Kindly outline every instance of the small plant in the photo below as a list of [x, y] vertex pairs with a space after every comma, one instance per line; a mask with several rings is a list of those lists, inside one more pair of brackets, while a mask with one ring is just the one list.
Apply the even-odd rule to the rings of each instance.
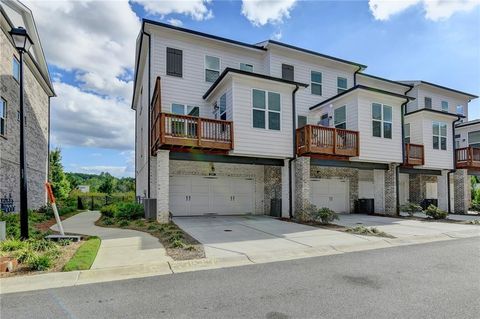
[[480, 220], [476, 219], [475, 220], [471, 220], [468, 222], [469, 224], [480, 225]]
[[448, 215], [448, 213], [442, 210], [435, 206], [436, 205], [430, 204], [424, 212], [426, 215], [434, 219], [445, 219]]
[[334, 221], [339, 219], [338, 214], [332, 210], [326, 207], [323, 207], [313, 213], [313, 217], [316, 221], [320, 220], [322, 224], [328, 224]]
[[72, 240], [68, 239], [61, 239], [57, 242], [59, 246], [67, 246], [71, 244], [72, 242]]
[[27, 241], [27, 245], [33, 250], [37, 251], [42, 252], [56, 248], [56, 244], [54, 242], [47, 240], [43, 239], [39, 240], [30, 239]]
[[158, 227], [154, 224], [152, 224], [148, 226], [147, 229], [147, 230], [151, 231], [160, 230], [159, 227]]
[[35, 255], [31, 259], [27, 260], [26, 264], [29, 268], [34, 270], [41, 271], [47, 270], [52, 266], [53, 262], [51, 257], [47, 255], [37, 255], [39, 254]]
[[116, 204], [113, 204], [104, 206], [100, 209], [100, 213], [105, 217], [114, 217], [114, 215], [118, 213], [118, 208]]
[[400, 207], [400, 208], [402, 212], [406, 212], [410, 217], [414, 216], [415, 213], [419, 213], [422, 212], [422, 208], [420, 205], [410, 202], [408, 202]]
[[26, 246], [26, 242], [17, 239], [13, 239], [11, 238], [1, 242], [0, 243], [0, 251], [9, 252], [20, 250]]
[[14, 252], [14, 256], [18, 261], [20, 263], [27, 263], [38, 256], [38, 253], [34, 251], [27, 246], [23, 248]]
[[143, 227], [145, 226], [145, 222], [142, 220], [137, 220], [136, 222], [135, 220], [135, 225], [139, 227]]
[[109, 217], [105, 217], [103, 220], [103, 224], [106, 225], [113, 225], [114, 223], [113, 219]]
[[352, 227], [347, 229], [346, 232], [348, 232], [361, 235], [366, 235], [384, 237], [392, 238], [394, 237], [382, 231], [375, 227], [366, 227], [362, 225], [357, 225], [359, 226]]
[[471, 205], [471, 209], [474, 211], [475, 211], [479, 212], [480, 210], [480, 202], [476, 200], [473, 200]]
[[123, 219], [119, 221], [118, 224], [119, 227], [125, 227], [129, 226], [130, 222], [127, 220], [123, 220]]
[[185, 248], [186, 244], [181, 240], [180, 239], [176, 239], [171, 242], [171, 247], [174, 248]]

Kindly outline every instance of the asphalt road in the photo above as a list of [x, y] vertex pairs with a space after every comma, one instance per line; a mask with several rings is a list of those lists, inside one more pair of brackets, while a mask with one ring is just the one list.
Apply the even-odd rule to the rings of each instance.
[[480, 238], [471, 238], [420, 245], [407, 246], [292, 261], [195, 272], [72, 287], [5, 295], [1, 296], [0, 318], [6, 318], [204, 318], [441, 318], [480, 318]]

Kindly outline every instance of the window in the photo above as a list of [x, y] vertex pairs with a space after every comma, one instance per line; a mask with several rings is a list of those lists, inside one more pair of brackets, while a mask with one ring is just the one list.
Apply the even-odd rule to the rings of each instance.
[[282, 64], [282, 79], [287, 80], [294, 81], [294, 66], [285, 64]]
[[319, 125], [325, 126], [329, 126], [329, 117], [328, 113], [323, 113], [325, 114], [322, 114], [320, 118]]
[[254, 69], [252, 64], [240, 63], [240, 70], [251, 72], [255, 71], [254, 70]]
[[372, 103], [372, 135], [375, 137], [392, 138], [392, 107], [384, 105], [377, 103]]
[[14, 57], [13, 56], [12, 68], [12, 72], [14, 79], [16, 79], [18, 82], [20, 78], [20, 64], [18, 60]]
[[297, 118], [297, 128], [299, 128], [303, 127], [307, 125], [307, 116], [298, 115]]
[[468, 133], [468, 145], [476, 148], [480, 148], [480, 131], [473, 131]]
[[447, 124], [442, 122], [434, 122], [436, 121], [432, 122], [433, 140], [433, 149], [440, 150], [438, 149], [445, 150], [447, 149]]
[[208, 82], [213, 82], [219, 77], [220, 71], [220, 59], [217, 57], [210, 56], [206, 56], [205, 59], [205, 81]]
[[218, 118], [222, 120], [227, 120], [227, 101], [226, 94], [224, 94], [220, 97], [219, 101], [218, 114]]
[[456, 113], [460, 115], [464, 115], [463, 105], [462, 107], [462, 105], [458, 105], [456, 108]]
[[183, 77], [183, 54], [182, 50], [175, 49], [173, 48], [168, 48], [167, 46], [167, 57], [166, 62], [167, 60], [166, 71], [167, 75], [179, 77]]
[[338, 94], [343, 92], [347, 90], [347, 79], [342, 77], [337, 77], [337, 92]]
[[[197, 129], [197, 124], [191, 121], [186, 121], [182, 119], [177, 119], [173, 118], [171, 121], [171, 132], [173, 135], [184, 136], [195, 136]], [[199, 116], [199, 107], [173, 103], [172, 106], [172, 112], [173, 114], [194, 116], [197, 117]]]
[[447, 101], [442, 101], [441, 103], [442, 111], [447, 112], [449, 111], [449, 105]]
[[334, 111], [334, 122], [335, 128], [344, 129], [346, 129], [346, 106], [341, 106], [343, 107], [336, 108]]
[[253, 113], [253, 128], [260, 128], [264, 129], [267, 128], [271, 130], [280, 130], [281, 110], [280, 93], [268, 92], [261, 90], [253, 89], [252, 93]]
[[432, 99], [429, 97], [425, 97], [424, 100], [424, 107], [430, 109], [432, 108]]
[[321, 72], [311, 71], [311, 94], [316, 95], [322, 95], [322, 74]]
[[410, 142], [410, 125], [411, 124], [408, 123], [404, 124], [404, 142], [405, 144], [409, 144]]
[[4, 136], [5, 134], [6, 136], [6, 117], [7, 105], [6, 101], [2, 98], [1, 100], [0, 98], [0, 135]]

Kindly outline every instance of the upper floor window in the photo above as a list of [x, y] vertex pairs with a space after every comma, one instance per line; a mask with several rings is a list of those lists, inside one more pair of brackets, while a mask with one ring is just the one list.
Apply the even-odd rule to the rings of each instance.
[[182, 50], [167, 47], [166, 71], [167, 75], [181, 77], [183, 76], [183, 54]]
[[447, 112], [449, 111], [449, 106], [448, 101], [442, 101], [441, 104], [442, 111]]
[[344, 129], [346, 129], [346, 106], [342, 106], [340, 107], [335, 109], [334, 112], [334, 122], [335, 128]]
[[199, 108], [198, 106], [194, 106], [186, 105], [182, 104], [172, 103], [172, 112], [173, 114], [184, 115], [194, 116], [198, 117], [199, 115]]
[[325, 126], [329, 126], [329, 117], [328, 113], [323, 113], [325, 114], [322, 114], [320, 118], [319, 125]]
[[252, 89], [253, 117], [253, 128], [259, 128], [273, 130], [280, 130], [281, 110], [280, 94], [273, 92], [267, 92], [262, 90]]
[[464, 110], [463, 105], [458, 105], [456, 108], [456, 113], [460, 115], [464, 115]]
[[215, 80], [219, 77], [220, 73], [220, 59], [217, 57], [210, 56], [206, 56], [205, 59], [205, 81], [208, 82], [215, 82]]
[[16, 57], [13, 57], [12, 66], [12, 72], [14, 79], [16, 79], [18, 82], [20, 79], [20, 64]]
[[410, 137], [410, 123], [406, 123], [405, 125], [404, 123], [404, 142], [405, 144], [409, 144], [411, 140]]
[[347, 90], [347, 79], [343, 77], [337, 77], [337, 92], [338, 94], [343, 92]]
[[392, 138], [392, 107], [385, 105], [377, 103], [372, 103], [372, 133], [374, 137]]
[[424, 97], [424, 107], [430, 109], [432, 108], [432, 99], [429, 97]]
[[438, 149], [445, 150], [447, 149], [447, 124], [443, 122], [438, 122], [434, 121], [432, 124], [433, 138], [433, 149], [440, 150]]
[[311, 71], [311, 94], [318, 95], [322, 96], [322, 74], [321, 72]]
[[6, 136], [6, 111], [7, 105], [6, 101], [2, 98], [0, 100], [0, 135], [4, 136], [5, 134]]
[[297, 128], [299, 128], [303, 127], [307, 125], [307, 116], [299, 115], [297, 117]]
[[282, 64], [282, 79], [287, 80], [294, 81], [294, 66], [286, 64]]
[[240, 63], [240, 70], [251, 72], [255, 71], [254, 70], [254, 68], [252, 64], [242, 63]]
[[227, 120], [227, 100], [226, 93], [222, 95], [219, 100], [218, 113], [218, 117], [216, 118], [223, 120]]
[[480, 147], [480, 131], [473, 131], [468, 133], [468, 145], [473, 147], [478, 148]]

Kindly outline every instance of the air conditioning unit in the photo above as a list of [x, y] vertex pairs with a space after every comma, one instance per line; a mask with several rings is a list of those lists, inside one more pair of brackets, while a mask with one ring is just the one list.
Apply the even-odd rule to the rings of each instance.
[[144, 198], [143, 201], [144, 210], [145, 214], [145, 219], [155, 220], [157, 217], [156, 202], [156, 198]]

